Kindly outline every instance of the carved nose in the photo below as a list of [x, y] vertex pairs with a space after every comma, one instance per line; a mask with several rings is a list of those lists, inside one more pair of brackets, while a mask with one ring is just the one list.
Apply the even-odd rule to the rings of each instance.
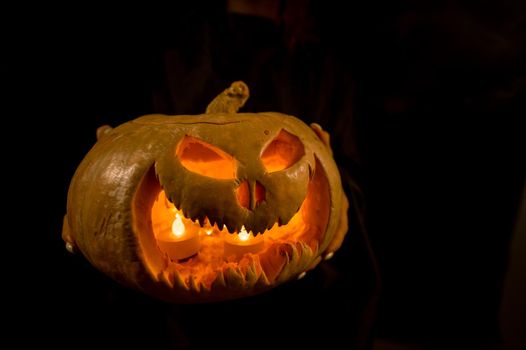
[[265, 187], [257, 181], [252, 181], [244, 180], [239, 186], [236, 191], [237, 198], [239, 205], [249, 210], [254, 210], [261, 202], [265, 200], [265, 196], [266, 192]]

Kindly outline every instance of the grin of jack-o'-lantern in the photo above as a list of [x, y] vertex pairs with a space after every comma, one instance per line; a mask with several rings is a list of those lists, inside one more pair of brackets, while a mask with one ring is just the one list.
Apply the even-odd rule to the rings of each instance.
[[237, 82], [211, 102], [205, 115], [189, 116], [147, 115], [114, 128], [102, 127], [98, 129], [98, 141], [79, 166], [71, 182], [62, 236], [70, 250], [77, 249], [96, 267], [116, 280], [156, 297], [173, 302], [197, 302], [230, 299], [259, 293], [288, 280], [300, 276], [317, 265], [322, 257], [330, 257], [340, 246], [347, 230], [347, 200], [343, 192], [337, 167], [332, 158], [328, 134], [315, 124], [309, 127], [296, 118], [278, 113], [236, 113], [249, 96], [245, 83]]

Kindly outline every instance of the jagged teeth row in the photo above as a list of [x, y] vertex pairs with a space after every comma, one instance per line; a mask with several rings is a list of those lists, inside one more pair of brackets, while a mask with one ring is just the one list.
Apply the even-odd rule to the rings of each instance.
[[310, 268], [320, 260], [320, 257], [316, 258], [317, 248], [312, 249], [310, 246], [302, 242], [296, 243], [281, 243], [275, 247], [277, 254], [283, 256], [282, 265], [277, 271], [267, 271], [263, 268], [258, 256], [250, 256], [250, 262], [246, 265], [242, 266], [238, 264], [226, 263], [221, 267], [214, 271], [215, 275], [212, 282], [207, 283], [190, 273], [185, 277], [177, 268], [177, 264], [173, 265], [169, 264], [167, 269], [162, 272], [159, 278], [171, 287], [178, 290], [184, 290], [194, 293], [194, 292], [205, 293], [219, 289], [236, 290], [251, 288], [267, 287], [273, 284], [278, 284], [300, 275]]
[[[231, 234], [239, 232], [241, 228], [229, 227], [221, 221], [223, 219], [216, 220], [211, 222], [207, 216], [196, 217], [192, 217], [187, 210], [184, 209], [180, 204], [178, 205], [174, 200], [174, 198], [169, 198], [169, 200], [174, 206], [177, 210], [181, 212], [185, 218], [199, 225], [203, 228], [207, 226], [214, 227], [214, 226], [220, 231], [225, 229]], [[267, 231], [273, 228], [276, 223], [279, 227], [287, 224], [289, 222], [278, 216], [275, 220], [268, 223], [266, 228], [262, 231], [257, 231], [255, 233], [252, 229], [248, 228], [246, 230], [252, 232], [255, 237], [259, 234], [263, 234]]]
[[[179, 208], [177, 210], [181, 211], [185, 219], [187, 219], [193, 222], [203, 228], [209, 227], [219, 231], [227, 230], [230, 234], [238, 233], [240, 231], [235, 228], [230, 228], [225, 224], [215, 221], [211, 222], [206, 216], [203, 218], [192, 218], [188, 219], [188, 214]], [[255, 232], [247, 229], [247, 231], [255, 236], [259, 234], [263, 234], [269, 230], [273, 228], [276, 223], [273, 223], [270, 227], [266, 228], [263, 232]], [[277, 225], [282, 227], [281, 219], [278, 218]]]
[[196, 275], [190, 274], [185, 278], [177, 269], [167, 269], [161, 273], [160, 278], [174, 289], [182, 290], [186, 290], [190, 292], [196, 292], [205, 293], [209, 291], [223, 288], [232, 289], [237, 289], [242, 287], [247, 288], [253, 287], [257, 285], [263, 287], [271, 284], [257, 259], [253, 259], [248, 266], [241, 268], [238, 266], [234, 267], [233, 264], [227, 264], [215, 271], [216, 275], [211, 284], [207, 284], [203, 281], [194, 276]]

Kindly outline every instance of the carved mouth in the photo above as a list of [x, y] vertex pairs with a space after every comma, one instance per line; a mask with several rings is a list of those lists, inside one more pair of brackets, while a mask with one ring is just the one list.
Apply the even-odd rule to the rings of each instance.
[[[246, 233], [253, 237], [264, 234], [269, 235], [269, 232], [276, 232], [278, 227], [286, 226], [290, 229], [293, 225], [291, 223], [296, 216], [296, 223], [298, 220], [297, 215], [299, 214], [301, 207], [295, 215], [286, 222], [283, 222], [281, 218], [277, 217], [273, 224], [271, 224], [269, 228], [264, 229], [264, 231], [254, 231], [245, 229], [245, 224], [247, 227], [250, 223], [241, 223], [241, 228], [229, 227], [225, 222], [224, 218], [219, 217], [212, 221], [206, 215], [203, 217], [198, 216], [194, 217], [191, 216], [190, 212], [183, 207], [177, 208], [173, 203], [166, 195], [164, 191], [161, 191], [157, 200], [158, 202], [158, 208], [168, 210], [173, 213], [171, 221], [175, 220], [175, 215], [178, 215], [181, 219], [185, 226], [189, 228], [193, 226], [200, 230], [208, 235], [216, 234], [220, 233], [238, 236], [241, 231], [242, 235]], [[162, 206], [164, 203], [164, 209]]]
[[[154, 278], [168, 286], [170, 290], [179, 293], [187, 292], [182, 298], [196, 299], [196, 295], [206, 293], [208, 299], [212, 298], [211, 291], [222, 290], [228, 291], [228, 298], [248, 294], [247, 290], [255, 289], [259, 292], [299, 275], [319, 263], [319, 249], [324, 239], [330, 213], [330, 198], [328, 182], [321, 166], [317, 163], [317, 170], [309, 184], [306, 197], [300, 208], [287, 224], [280, 226], [278, 222], [258, 236], [243, 229], [231, 231], [225, 226], [221, 227], [205, 218], [200, 220], [186, 216], [169, 201], [152, 168], [143, 179], [136, 193], [134, 201], [134, 230], [140, 244], [142, 258]], [[166, 238], [166, 235], [183, 232], [187, 239], [199, 242], [189, 243], [190, 247], [186, 253], [175, 258], [165, 243], [176, 238]]]
[[[243, 225], [240, 231], [231, 230], [224, 224], [220, 229], [217, 223], [212, 223], [205, 217], [200, 223], [198, 219], [187, 218], [181, 209], [177, 209], [166, 197], [165, 193], [162, 189], [158, 194], [151, 209], [153, 233], [159, 243], [163, 243], [167, 240], [172, 240], [177, 246], [177, 240], [182, 241], [196, 237], [204, 251], [197, 251], [193, 254], [182, 255], [182, 259], [171, 257], [171, 260], [183, 260], [197, 254], [208, 254], [214, 257], [223, 257], [223, 260], [230, 261], [241, 258], [246, 253], [262, 253], [270, 246], [279, 241], [295, 241], [302, 240], [303, 235], [310, 230], [304, 220], [305, 210], [302, 206], [287, 224], [283, 225], [277, 222], [270, 228], [259, 234], [247, 231]], [[315, 248], [317, 242], [311, 242]], [[205, 252], [213, 248], [214, 252]], [[162, 252], [162, 244], [159, 244]]]

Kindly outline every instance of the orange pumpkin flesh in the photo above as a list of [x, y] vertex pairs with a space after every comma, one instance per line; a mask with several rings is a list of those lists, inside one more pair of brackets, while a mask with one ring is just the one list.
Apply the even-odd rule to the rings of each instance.
[[[317, 265], [323, 256], [330, 255], [339, 248], [347, 229], [346, 215], [347, 203], [328, 144], [328, 136], [316, 125], [311, 129], [295, 118], [276, 113], [256, 114], [234, 114], [230, 95], [215, 101], [217, 110], [227, 106], [228, 113], [215, 113], [199, 116], [146, 116], [111, 130], [105, 129], [101, 138], [79, 167], [70, 188], [63, 236], [68, 245], [77, 247], [93, 265], [120, 282], [162, 299], [174, 302], [198, 302], [230, 299], [259, 293], [297, 276]], [[171, 260], [158, 242], [159, 235], [171, 227], [177, 213], [185, 229], [197, 232], [202, 246], [196, 254], [183, 260]], [[229, 254], [225, 242], [240, 231], [252, 233], [250, 239], [263, 241], [256, 251], [240, 254]]]

